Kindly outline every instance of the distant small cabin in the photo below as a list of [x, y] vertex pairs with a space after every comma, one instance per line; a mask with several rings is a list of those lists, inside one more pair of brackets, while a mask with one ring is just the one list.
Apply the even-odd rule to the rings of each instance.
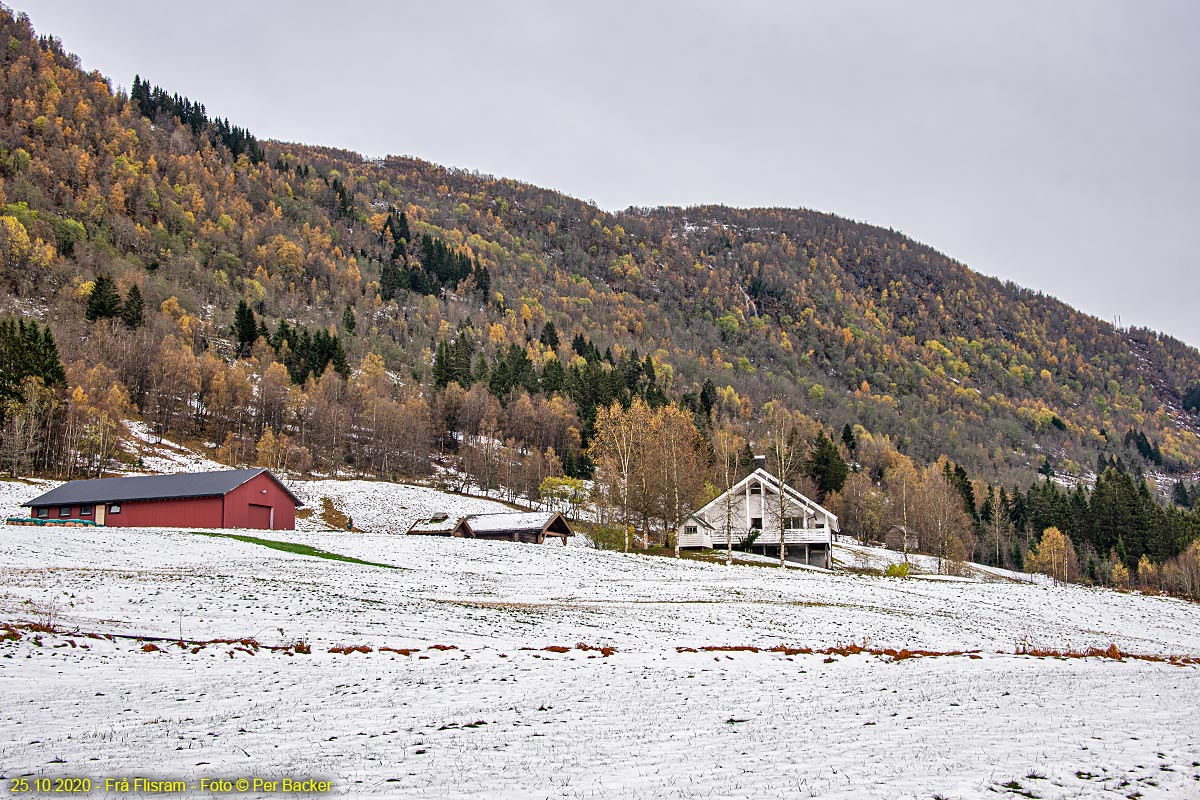
[[548, 540], [558, 539], [565, 546], [567, 537], [575, 535], [566, 519], [560, 512], [503, 512], [505, 513], [476, 514], [454, 519], [443, 513], [418, 521], [406, 532], [410, 535], [442, 536], [544, 544]]
[[137, 476], [71, 481], [25, 503], [32, 515], [21, 523], [43, 525], [66, 522], [111, 527], [157, 527], [236, 528], [294, 530], [296, 508], [304, 504], [267, 469], [256, 468], [208, 472]]

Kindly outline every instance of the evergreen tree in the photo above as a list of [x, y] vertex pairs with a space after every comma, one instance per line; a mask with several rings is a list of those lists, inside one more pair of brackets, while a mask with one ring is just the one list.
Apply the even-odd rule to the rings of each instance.
[[97, 278], [87, 301], [85, 315], [89, 321], [114, 318], [120, 315], [122, 308], [122, 299], [112, 279], [106, 274], [101, 274]]
[[398, 218], [392, 217], [389, 219], [393, 220], [392, 230], [393, 238], [397, 245], [406, 244], [412, 240], [407, 218], [405, 213], [402, 211]]
[[841, 437], [842, 441], [846, 448], [848, 453], [853, 457], [857, 449], [857, 441], [850, 423], [846, 423], [842, 430]]
[[356, 318], [353, 309], [350, 305], [346, 305], [342, 317], [342, 321], [343, 329], [348, 333], [353, 335], [356, 330]]
[[3, 422], [5, 402], [19, 398], [22, 380], [28, 377], [39, 377], [45, 386], [53, 388], [65, 388], [66, 376], [53, 336], [48, 325], [41, 329], [36, 321], [15, 320], [10, 318], [0, 321], [0, 423]]
[[543, 368], [541, 379], [541, 384], [544, 391], [548, 393], [555, 393], [563, 390], [566, 384], [566, 373], [560, 361], [556, 358], [548, 358]]
[[711, 420], [717, 397], [715, 386], [710, 378], [706, 378], [702, 385], [699, 395], [699, 403], [701, 414], [705, 420]]
[[449, 346], [445, 340], [439, 340], [436, 348], [432, 371], [432, 375], [435, 387], [440, 389], [445, 387], [453, 380]]
[[235, 317], [232, 331], [236, 337], [238, 353], [243, 356], [248, 353], [258, 335], [258, 325], [253, 311], [244, 299], [239, 302], [235, 312]]
[[1173, 492], [1172, 500], [1178, 507], [1191, 508], [1191, 496], [1187, 487], [1182, 480], [1178, 480], [1175, 484]]
[[1200, 415], [1200, 382], [1190, 386], [1184, 395], [1182, 403], [1184, 408], [1195, 414]]
[[121, 311], [121, 318], [126, 327], [130, 329], [136, 329], [144, 325], [144, 300], [139, 288], [135, 283], [130, 288]]
[[539, 342], [552, 350], [556, 350], [560, 344], [559, 336], [552, 320], [548, 320], [545, 324], [539, 338]]
[[821, 502], [830, 493], [840, 491], [848, 475], [848, 468], [837, 447], [824, 431], [820, 431], [813, 441], [810, 454], [804, 465], [806, 473], [813, 479], [819, 489]]

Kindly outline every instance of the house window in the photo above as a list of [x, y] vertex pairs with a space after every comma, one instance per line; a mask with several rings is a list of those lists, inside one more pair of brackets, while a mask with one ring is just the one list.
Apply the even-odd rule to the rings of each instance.
[[119, 514], [121, 511], [121, 506], [118, 504], [113, 504], [109, 506], [108, 513], [113, 514]]
[[761, 485], [755, 484], [749, 487], [749, 491], [751, 495], [762, 495], [762, 489]]
[[49, 509], [44, 507], [37, 509], [36, 514], [38, 518], [47, 518], [49, 514]]
[[756, 518], [752, 518], [750, 526], [752, 530], [761, 530], [763, 526], [763, 519], [760, 517]]
[[690, 526], [685, 526], [684, 531], [686, 535], [696, 535], [698, 531], [697, 526], [693, 525], [688, 525]]
[[805, 528], [803, 517], [787, 517], [785, 520], [785, 529], [790, 530], [797, 530]]
[[825, 521], [822, 519], [814, 521], [814, 528], [825, 528]]
[[66, 507], [60, 507], [59, 512], [60, 517], [71, 517], [71, 506]]
[[90, 505], [82, 505], [80, 511], [80, 516], [82, 517], [91, 516], [94, 508]]

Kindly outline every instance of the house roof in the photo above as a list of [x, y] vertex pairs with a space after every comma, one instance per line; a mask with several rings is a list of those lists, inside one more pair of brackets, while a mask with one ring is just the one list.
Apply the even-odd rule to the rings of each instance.
[[218, 496], [223, 496], [264, 472], [273, 480], [299, 505], [304, 505], [283, 483], [265, 468], [254, 468], [208, 472], [139, 476], [71, 481], [22, 504], [29, 507], [40, 506], [87, 504]]
[[497, 513], [469, 515], [463, 519], [473, 533], [512, 533], [541, 532], [562, 515], [558, 512], [503, 512]]
[[[757, 468], [732, 487], [727, 492], [723, 493], [695, 512], [699, 516], [717, 505], [727, 493], [738, 493], [744, 490], [751, 481], [758, 481], [776, 492], [780, 490], [780, 480], [763, 468]], [[792, 500], [814, 512], [822, 514], [831, 522], [831, 529], [836, 532], [840, 530], [837, 516], [817, 503], [788, 485], [783, 484], [783, 490]]]

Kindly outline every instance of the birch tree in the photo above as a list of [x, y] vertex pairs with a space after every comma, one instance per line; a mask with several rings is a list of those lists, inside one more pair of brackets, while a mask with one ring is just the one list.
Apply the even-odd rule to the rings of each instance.
[[733, 498], [731, 491], [739, 476], [740, 455], [746, 444], [746, 439], [733, 427], [725, 425], [716, 429], [713, 438], [713, 448], [715, 475], [718, 487], [723, 493], [724, 512], [723, 516], [726, 552], [726, 566], [732, 565]]
[[629, 409], [623, 409], [617, 401], [607, 408], [598, 409], [595, 432], [590, 448], [590, 454], [599, 468], [599, 472], [609, 479], [611, 488], [619, 498], [624, 539], [624, 552], [629, 552], [631, 542], [630, 519], [630, 504], [640, 437], [649, 416], [649, 409], [641, 398], [635, 398]]
[[805, 452], [800, 426], [795, 414], [776, 399], [763, 407], [767, 426], [766, 435], [768, 468], [779, 481], [779, 490], [772, 510], [774, 521], [778, 524], [779, 540], [779, 567], [785, 569], [787, 549], [785, 534], [788, 515], [788, 497], [785, 487], [797, 477], [804, 462]]

